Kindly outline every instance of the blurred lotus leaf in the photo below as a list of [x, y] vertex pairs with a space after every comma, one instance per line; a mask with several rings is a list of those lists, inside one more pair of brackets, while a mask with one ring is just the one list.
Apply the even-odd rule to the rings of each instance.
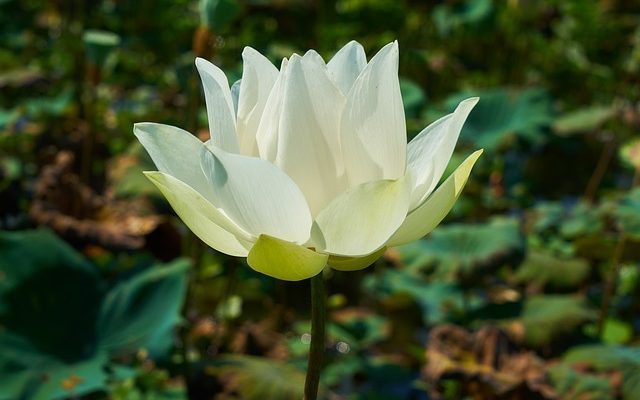
[[91, 63], [97, 66], [102, 66], [108, 56], [120, 43], [120, 38], [116, 33], [99, 30], [86, 30], [83, 35], [83, 39], [87, 56]]
[[610, 106], [600, 106], [596, 105], [579, 109], [562, 115], [557, 118], [553, 124], [553, 129], [558, 135], [566, 136], [578, 133], [588, 132], [596, 129], [616, 115], [617, 112], [615, 108]]
[[559, 339], [575, 333], [578, 328], [588, 322], [594, 320], [597, 314], [593, 309], [589, 308], [584, 299], [570, 295], [536, 295], [525, 300], [523, 311], [520, 317], [525, 330], [525, 342], [529, 345], [537, 347], [546, 346]]
[[524, 243], [517, 220], [504, 218], [495, 220], [487, 224], [480, 225], [462, 224], [451, 224], [438, 228], [426, 239], [396, 248], [401, 260], [407, 269], [425, 271], [434, 270], [435, 276], [441, 279], [455, 280], [460, 279], [466, 282], [476, 277], [507, 264], [517, 264], [523, 255], [524, 249]]
[[543, 202], [536, 205], [530, 209], [527, 215], [527, 225], [532, 232], [539, 233], [544, 233], [551, 230], [556, 229], [563, 218], [564, 214], [564, 209], [563, 205], [557, 202]]
[[466, 1], [441, 4], [434, 7], [432, 18], [438, 32], [441, 36], [448, 36], [452, 31], [461, 26], [470, 25], [476, 25], [486, 20], [491, 14], [494, 8], [492, 0], [466, 0]]
[[444, 322], [450, 320], [451, 314], [463, 308], [463, 299], [461, 290], [456, 284], [436, 281], [431, 282], [407, 269], [394, 270], [388, 269], [379, 274], [367, 276], [364, 282], [365, 289], [377, 298], [381, 298], [388, 308], [396, 308], [404, 306], [406, 295], [420, 306], [422, 313], [422, 318], [425, 324], [432, 324]]
[[621, 385], [622, 400], [635, 400], [640, 392], [640, 347], [621, 346], [611, 345], [597, 345], [586, 345], [577, 347], [570, 350], [563, 356], [562, 365], [574, 367], [574, 371], [578, 373], [587, 370], [597, 371], [595, 372], [613, 374], [617, 372], [622, 374], [622, 378], [614, 379], [609, 378], [609, 382], [616, 382]]
[[276, 360], [246, 355], [223, 355], [216, 358], [206, 369], [207, 374], [215, 376], [222, 382], [224, 389], [222, 393], [218, 394], [217, 399], [276, 400], [298, 400], [302, 398], [305, 376], [303, 372], [292, 366]]
[[524, 261], [517, 271], [515, 278], [516, 282], [533, 285], [537, 288], [542, 289], [548, 287], [559, 289], [573, 289], [585, 281], [590, 272], [590, 266], [587, 260], [577, 258], [569, 259], [562, 258], [540, 251], [533, 251], [528, 253]]
[[532, 352], [517, 349], [515, 345], [504, 332], [494, 327], [486, 326], [472, 333], [454, 325], [442, 325], [435, 328], [430, 332], [426, 354], [427, 362], [423, 370], [423, 374], [428, 382], [433, 383], [436, 390], [433, 398], [440, 398], [438, 391], [442, 388], [442, 383], [448, 379], [462, 380], [463, 392], [458, 394], [474, 398], [491, 399], [503, 398], [556, 399], [555, 390], [550, 386], [547, 376], [545, 362]]
[[28, 116], [35, 118], [44, 115], [59, 116], [72, 105], [73, 99], [73, 91], [71, 87], [65, 87], [53, 96], [35, 97], [27, 99], [24, 103], [25, 108]]
[[336, 335], [337, 339], [344, 342], [351, 347], [360, 348], [365, 347], [385, 339], [389, 334], [389, 325], [385, 318], [369, 310], [362, 308], [352, 308], [343, 309], [332, 313], [332, 318], [335, 322], [334, 326], [339, 329], [333, 331], [339, 335]]
[[367, 380], [366, 384], [362, 385], [355, 390], [357, 395], [348, 397], [357, 400], [401, 400], [415, 398], [417, 390], [414, 387], [417, 377], [414, 371], [406, 365], [404, 365], [392, 356], [378, 355], [374, 355], [367, 358], [363, 373]]
[[550, 97], [544, 90], [535, 88], [518, 91], [513, 91], [503, 88], [499, 88], [481, 92], [466, 92], [457, 94], [449, 98], [446, 103], [448, 109], [453, 109], [460, 99], [466, 98], [472, 95], [480, 97], [480, 101], [469, 116], [461, 133], [461, 139], [472, 143], [476, 146], [484, 148], [488, 151], [495, 151], [506, 145], [508, 141], [518, 137], [535, 144], [540, 143], [544, 140], [544, 132], [551, 124], [554, 116]]
[[607, 400], [616, 399], [616, 391], [612, 382], [617, 378], [608, 375], [591, 373], [580, 369], [574, 369], [569, 365], [562, 363], [549, 367], [548, 373], [553, 386], [559, 394], [561, 399], [570, 399]]
[[603, 223], [600, 210], [584, 201], [575, 205], [563, 219], [560, 228], [560, 234], [567, 239], [572, 239], [589, 234], [599, 233], [603, 227]]
[[185, 295], [187, 262], [183, 260], [164, 266], [153, 266], [120, 282], [111, 288], [100, 278], [95, 267], [48, 230], [14, 232], [0, 232], [0, 322], [3, 327], [0, 337], [0, 399], [27, 398], [37, 400], [50, 400], [82, 395], [105, 387], [108, 376], [105, 370], [111, 355], [135, 351], [143, 347], [156, 352], [166, 352]]
[[615, 210], [615, 215], [619, 225], [620, 225], [625, 233], [626, 234], [640, 239], [640, 187], [629, 192], [619, 201], [618, 206]]
[[199, 0], [199, 6], [202, 25], [216, 32], [219, 32], [225, 29], [240, 13], [240, 3], [236, 0]]
[[623, 161], [636, 170], [640, 172], [640, 139], [632, 139], [623, 145], [620, 150], [620, 157]]

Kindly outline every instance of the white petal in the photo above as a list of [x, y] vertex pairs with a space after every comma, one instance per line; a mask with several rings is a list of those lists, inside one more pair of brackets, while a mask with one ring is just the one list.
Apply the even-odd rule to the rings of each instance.
[[226, 152], [209, 144], [201, 153], [201, 165], [212, 186], [216, 200], [216, 206], [222, 209], [236, 223], [251, 234], [257, 236], [264, 234], [288, 241], [300, 244], [306, 243], [309, 238], [312, 221], [308, 206], [301, 191], [289, 177], [268, 161]]
[[237, 133], [240, 151], [240, 154], [255, 156], [259, 155], [256, 142], [256, 134], [260, 120], [271, 91], [278, 75], [278, 69], [265, 57], [257, 51], [246, 46], [242, 54], [244, 62], [243, 67], [242, 84], [240, 88], [238, 109], [237, 116]]
[[226, 254], [243, 257], [247, 256], [255, 238], [253, 239], [239, 228], [202, 196], [188, 185], [180, 180], [162, 172], [150, 171], [144, 173], [161, 191], [181, 219], [193, 233], [209, 246]]
[[449, 212], [455, 203], [466, 183], [470, 173], [475, 163], [482, 153], [482, 150], [478, 150], [469, 156], [442, 184], [425, 202], [420, 205], [407, 216], [405, 221], [387, 242], [387, 246], [395, 246], [415, 241], [432, 231], [445, 217]]
[[347, 95], [353, 84], [361, 72], [365, 67], [367, 63], [365, 52], [362, 46], [357, 41], [351, 41], [339, 50], [327, 64], [328, 70], [330, 75], [342, 92], [343, 94]]
[[134, 133], [151, 157], [159, 171], [166, 173], [185, 183], [208, 199], [212, 198], [211, 188], [200, 167], [199, 156], [204, 144], [192, 134], [179, 128], [168, 125], [152, 123], [136, 123], [134, 127]]
[[261, 122], [261, 129], [269, 130], [269, 143], [262, 144], [260, 155], [272, 162], [292, 178], [304, 194], [314, 216], [346, 187], [343, 161], [341, 155], [339, 139], [339, 125], [340, 115], [345, 99], [328, 76], [325, 68], [310, 59], [306, 59], [294, 55], [288, 63], [282, 83], [283, 87], [274, 88], [274, 92], [280, 90], [274, 102], [280, 102], [268, 112], [278, 113]]
[[277, 153], [278, 133], [283, 106], [285, 82], [288, 61], [285, 57], [282, 62], [281, 67], [262, 114], [256, 135], [256, 141], [260, 158], [274, 161]]
[[228, 81], [223, 71], [205, 59], [197, 58], [195, 63], [200, 75], [204, 89], [207, 112], [211, 137], [218, 147], [222, 148], [227, 151], [237, 153], [239, 148], [236, 136], [236, 129], [234, 108]]
[[477, 97], [462, 101], [453, 113], [441, 118], [428, 126], [421, 132], [408, 144], [407, 153], [407, 168], [416, 179], [415, 186], [412, 196], [412, 203], [410, 209], [413, 209], [423, 202], [433, 190], [439, 181], [452, 155], [463, 125], [471, 111], [478, 101]]
[[397, 41], [386, 46], [378, 52], [357, 78], [348, 95], [341, 126], [342, 146], [350, 186], [378, 179], [396, 179], [404, 175], [406, 163], [406, 133], [405, 118], [398, 77], [398, 50]]
[[386, 180], [365, 183], [350, 189], [339, 196], [324, 209], [320, 213], [316, 219], [316, 225], [314, 231], [314, 242], [319, 251], [335, 255], [346, 256], [362, 256], [370, 254], [381, 248], [389, 238], [403, 222], [407, 213], [410, 199], [410, 187], [404, 177], [396, 181]]
[[313, 62], [319, 66], [326, 67], [326, 65], [323, 58], [314, 50], [309, 50], [304, 54], [303, 59]]

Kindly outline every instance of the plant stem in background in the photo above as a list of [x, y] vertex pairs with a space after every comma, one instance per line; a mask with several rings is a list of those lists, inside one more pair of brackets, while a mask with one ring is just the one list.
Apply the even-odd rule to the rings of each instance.
[[[598, 337], [602, 337], [606, 320], [609, 315], [609, 311], [611, 304], [611, 300], [615, 292], [619, 278], [620, 269], [627, 239], [627, 236], [623, 229], [619, 236], [619, 240], [612, 256], [612, 263], [611, 270], [604, 289], [601, 309], [597, 325], [597, 333]], [[632, 181], [631, 191], [637, 185], [640, 175], [640, 171], [636, 168]]]
[[612, 257], [612, 263], [610, 273], [604, 289], [600, 313], [597, 325], [597, 336], [602, 337], [606, 321], [609, 315], [609, 310], [611, 305], [611, 301], [616, 289], [622, 258], [627, 239], [623, 231], [620, 236]]
[[304, 400], [316, 400], [318, 391], [320, 374], [325, 346], [326, 301], [326, 292], [323, 274], [322, 272], [312, 278], [311, 279], [311, 339], [307, 370], [304, 391]]
[[615, 151], [617, 143], [613, 138], [607, 138], [605, 142], [599, 159], [587, 185], [584, 196], [587, 202], [592, 203], [595, 201], [596, 193], [598, 189]]
[[101, 78], [100, 67], [89, 61], [87, 65], [86, 77], [84, 85], [85, 92], [83, 98], [83, 103], [85, 115], [88, 122], [88, 127], [84, 134], [82, 149], [81, 168], [81, 178], [83, 182], [89, 185], [91, 184], [93, 176], [92, 170], [96, 131], [97, 127], [97, 87], [100, 83]]

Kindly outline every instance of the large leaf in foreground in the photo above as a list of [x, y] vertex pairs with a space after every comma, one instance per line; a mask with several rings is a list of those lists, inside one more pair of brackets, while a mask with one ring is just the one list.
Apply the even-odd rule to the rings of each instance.
[[0, 281], [0, 323], [5, 330], [28, 339], [35, 349], [62, 360], [73, 362], [91, 355], [95, 345], [95, 327], [94, 318], [99, 308], [103, 290], [95, 268], [69, 246], [47, 230], [12, 233], [0, 231], [0, 273], [3, 277]]
[[180, 320], [180, 312], [186, 292], [186, 271], [189, 265], [188, 260], [180, 260], [168, 266], [161, 268], [151, 268], [115, 286], [107, 295], [102, 304], [98, 319], [98, 327], [100, 347], [108, 351], [118, 351], [146, 347], [153, 353], [162, 353], [167, 347], [167, 341], [173, 328]]
[[111, 366], [110, 357], [115, 352], [134, 352], [140, 348], [159, 349], [171, 341], [171, 330], [174, 326], [184, 297], [186, 262], [178, 261], [168, 266], [151, 266], [141, 273], [135, 274], [124, 280], [110, 291], [104, 291], [106, 285], [96, 273], [95, 267], [48, 230], [20, 232], [0, 232], [0, 272], [4, 279], [0, 279], [0, 323], [4, 328], [0, 334], [0, 400], [26, 398], [38, 400], [47, 400], [80, 396], [94, 391], [106, 389], [108, 378], [106, 367]]

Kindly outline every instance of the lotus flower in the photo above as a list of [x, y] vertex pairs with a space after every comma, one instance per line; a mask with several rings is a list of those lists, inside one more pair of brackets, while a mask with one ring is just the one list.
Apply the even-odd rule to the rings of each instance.
[[243, 77], [230, 88], [225, 74], [210, 62], [199, 58], [195, 62], [203, 84], [211, 139], [204, 143], [188, 132], [172, 126], [152, 123], [137, 123], [134, 132], [160, 170], [144, 173], [159, 188], [180, 218], [205, 243], [218, 251], [234, 256], [247, 257], [248, 264], [257, 271], [284, 280], [299, 280], [315, 276], [327, 265], [339, 270], [357, 270], [372, 264], [387, 247], [411, 242], [425, 235], [437, 226], [450, 210], [460, 193], [481, 150], [472, 154], [436, 189], [452, 154], [461, 129], [477, 98], [462, 101], [454, 112], [432, 123], [407, 144], [405, 118], [398, 77], [398, 45], [396, 41], [383, 47], [368, 63], [362, 46], [353, 40], [346, 45], [327, 63], [313, 50], [283, 60], [279, 70], [266, 58], [250, 47], [243, 49]]

